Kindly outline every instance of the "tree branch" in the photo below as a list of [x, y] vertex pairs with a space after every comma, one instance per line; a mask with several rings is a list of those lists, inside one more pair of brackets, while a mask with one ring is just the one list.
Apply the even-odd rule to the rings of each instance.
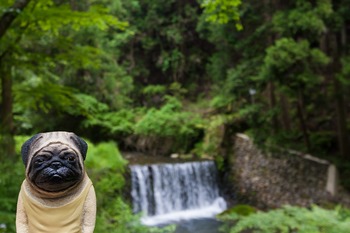
[[2, 16], [0, 20], [0, 37], [1, 39], [12, 23], [18, 15], [28, 4], [31, 0], [18, 0], [9, 8], [8, 8]]

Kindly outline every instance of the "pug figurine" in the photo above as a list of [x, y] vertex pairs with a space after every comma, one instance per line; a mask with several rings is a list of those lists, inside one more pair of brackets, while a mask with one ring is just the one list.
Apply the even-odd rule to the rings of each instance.
[[86, 233], [94, 231], [96, 215], [96, 198], [93, 185], [85, 170], [84, 165], [88, 146], [86, 142], [73, 133], [67, 132], [48, 132], [35, 135], [23, 144], [21, 152], [26, 171], [26, 177], [22, 184], [18, 199], [17, 207], [16, 222], [17, 233]]

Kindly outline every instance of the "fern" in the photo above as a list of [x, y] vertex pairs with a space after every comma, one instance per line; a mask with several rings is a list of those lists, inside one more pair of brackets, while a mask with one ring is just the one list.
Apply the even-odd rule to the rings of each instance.
[[104, 112], [93, 115], [91, 115], [88, 119], [83, 122], [83, 127], [88, 128], [97, 127], [101, 128], [103, 132], [113, 136], [120, 135], [126, 135], [130, 134], [134, 131], [135, 119], [137, 115], [138, 110], [128, 110], [124, 109], [116, 112], [108, 112], [104, 113]]
[[291, 206], [284, 206], [284, 207], [266, 212], [259, 212], [251, 214], [247, 216], [237, 215], [236, 213], [232, 213], [218, 217], [227, 223], [234, 220], [238, 222], [231, 227], [229, 233], [239, 233], [245, 230], [250, 230], [255, 233], [345, 233], [349, 232], [350, 226], [350, 214], [349, 210], [339, 207], [332, 210], [324, 209], [317, 206], [312, 206], [310, 209], [306, 208]]

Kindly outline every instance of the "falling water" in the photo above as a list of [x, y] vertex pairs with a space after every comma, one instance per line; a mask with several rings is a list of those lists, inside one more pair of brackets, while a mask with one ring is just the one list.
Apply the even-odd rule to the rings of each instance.
[[217, 171], [214, 162], [210, 161], [204, 161], [200, 162], [194, 162], [170, 164], [136, 165], [131, 165], [132, 181], [133, 212], [137, 213], [141, 212], [143, 216], [142, 220], [145, 225], [157, 225], [186, 219], [197, 218], [205, 218], [212, 217], [226, 209], [226, 204], [224, 200], [220, 195], [217, 183]]

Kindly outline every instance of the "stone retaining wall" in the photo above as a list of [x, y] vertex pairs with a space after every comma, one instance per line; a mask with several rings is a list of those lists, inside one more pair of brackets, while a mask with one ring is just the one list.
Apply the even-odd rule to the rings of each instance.
[[234, 179], [236, 194], [259, 208], [271, 208], [280, 207], [286, 204], [304, 206], [308, 206], [312, 204], [321, 204], [327, 203], [334, 199], [337, 194], [337, 174], [335, 166], [328, 162], [309, 155], [302, 154], [294, 151], [285, 151], [277, 153], [272, 153], [264, 154], [258, 149], [246, 135], [238, 134], [235, 141], [232, 169]]

